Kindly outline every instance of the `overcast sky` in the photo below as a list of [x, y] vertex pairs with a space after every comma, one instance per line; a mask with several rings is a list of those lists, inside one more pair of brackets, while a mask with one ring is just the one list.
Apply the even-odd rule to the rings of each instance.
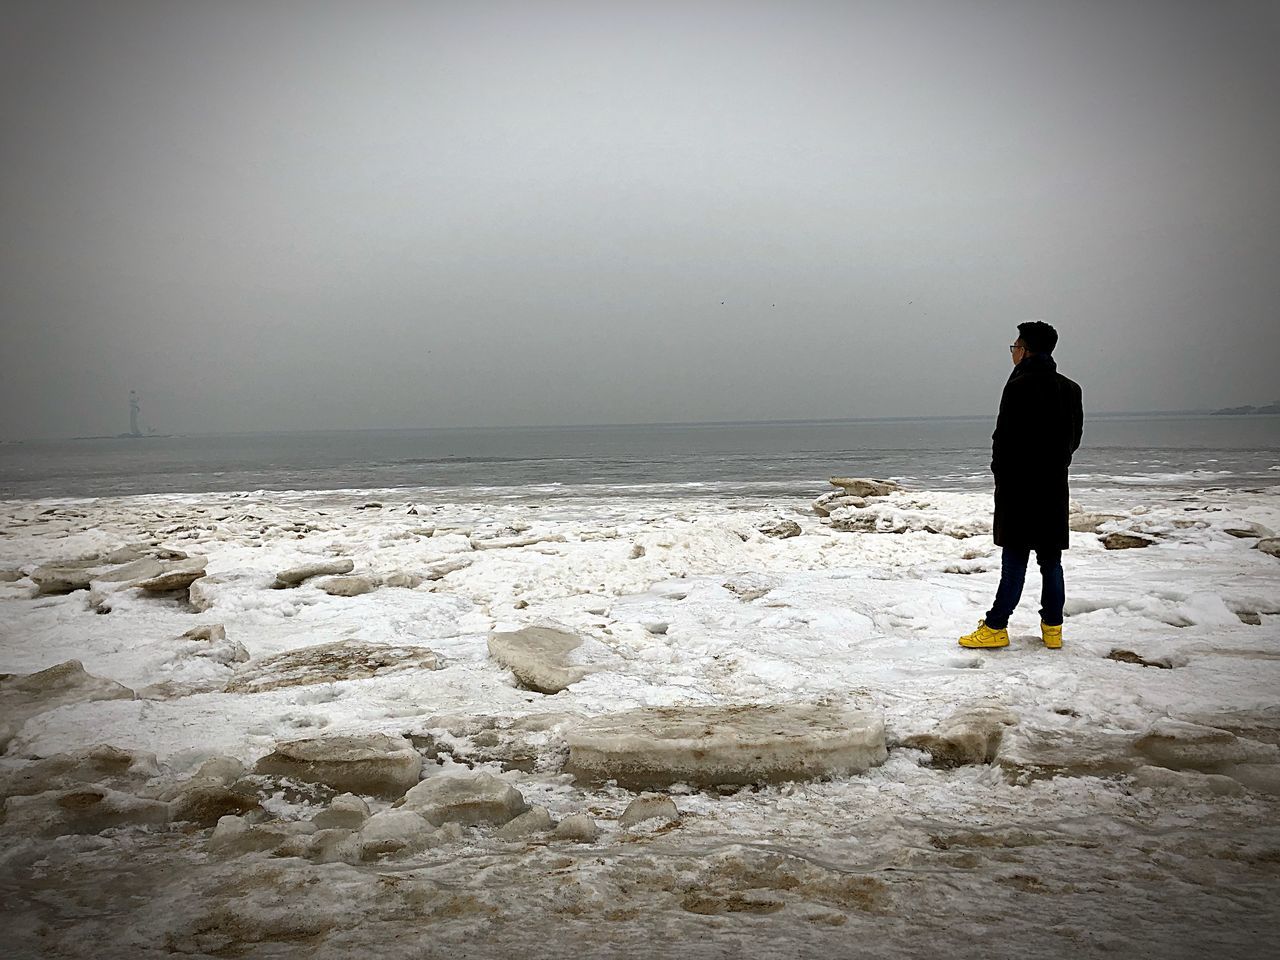
[[144, 421], [163, 432], [854, 417], [994, 412], [1017, 322], [1042, 317], [1060, 329], [1059, 368], [1081, 382], [1091, 411], [1197, 408], [1276, 400], [1280, 333], [1280, 5], [1272, 0], [1037, 2], [558, 2], [4, 2], [0, 65], [0, 439], [125, 431], [130, 388], [142, 395]]

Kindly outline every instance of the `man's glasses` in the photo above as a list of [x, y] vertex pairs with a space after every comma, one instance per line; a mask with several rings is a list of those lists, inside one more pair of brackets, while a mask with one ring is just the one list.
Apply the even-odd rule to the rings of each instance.
[[1020, 347], [1019, 345], [1015, 344], [1009, 346], [1010, 353], [1012, 354], [1016, 352]]

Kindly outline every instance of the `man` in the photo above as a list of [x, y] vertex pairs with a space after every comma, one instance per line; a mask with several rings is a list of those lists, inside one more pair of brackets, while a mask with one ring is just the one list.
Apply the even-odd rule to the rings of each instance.
[[1008, 646], [1007, 623], [1021, 596], [1031, 550], [1035, 551], [1042, 578], [1041, 635], [1046, 648], [1061, 648], [1065, 591], [1060, 553], [1069, 547], [1067, 469], [1081, 440], [1083, 424], [1082, 393], [1080, 386], [1057, 372], [1052, 355], [1059, 336], [1054, 328], [1040, 320], [1018, 324], [1019, 337], [1010, 348], [1014, 369], [1003, 390], [993, 441], [991, 466], [995, 481], [994, 543], [1003, 548], [1001, 580], [992, 606], [976, 631], [960, 638], [959, 645], [969, 648], [995, 648]]

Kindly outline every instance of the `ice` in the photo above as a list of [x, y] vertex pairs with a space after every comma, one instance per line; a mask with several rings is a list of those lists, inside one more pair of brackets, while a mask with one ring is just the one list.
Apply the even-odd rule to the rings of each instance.
[[528, 810], [515, 817], [500, 827], [495, 831], [495, 835], [506, 840], [517, 840], [526, 838], [536, 834], [550, 832], [553, 828], [553, 822], [548, 810], [540, 805], [534, 805]]
[[356, 641], [339, 641], [297, 649], [253, 662], [242, 668], [226, 686], [229, 693], [257, 693], [288, 687], [330, 683], [388, 675], [405, 671], [438, 669], [438, 657], [427, 648], [363, 643]]
[[659, 820], [670, 822], [679, 820], [679, 812], [673, 800], [669, 797], [659, 795], [648, 794], [632, 799], [619, 819], [619, 826], [626, 828], [648, 821]]
[[996, 758], [1006, 727], [1017, 723], [1017, 716], [1009, 710], [996, 706], [971, 705], [953, 713], [931, 733], [914, 735], [904, 739], [903, 746], [928, 752], [936, 766], [953, 767], [969, 764], [991, 764]]
[[335, 796], [327, 807], [312, 817], [311, 821], [319, 829], [339, 829], [358, 830], [370, 816], [370, 808], [362, 797], [348, 793]]
[[311, 783], [322, 783], [336, 790], [392, 799], [399, 797], [417, 783], [422, 766], [422, 758], [406, 739], [380, 734], [369, 734], [363, 736], [349, 735], [316, 737], [279, 743], [273, 752], [259, 760], [254, 768], [255, 773], [288, 777]]
[[317, 561], [289, 568], [276, 574], [274, 585], [277, 589], [283, 589], [296, 587], [308, 579], [318, 576], [348, 574], [354, 569], [354, 563], [350, 558], [325, 561]]
[[564, 818], [552, 831], [552, 839], [561, 840], [579, 843], [593, 843], [600, 837], [600, 828], [590, 816], [582, 813], [577, 813]]
[[79, 661], [69, 660], [28, 675], [0, 674], [0, 751], [3, 751], [28, 718], [63, 705], [77, 702], [133, 698], [133, 691], [114, 681], [87, 673]]
[[573, 663], [570, 656], [583, 645], [583, 638], [567, 631], [546, 627], [527, 627], [516, 631], [492, 633], [488, 641], [489, 654], [499, 663], [513, 672], [519, 682], [529, 689], [545, 694], [556, 694], [581, 680], [596, 668]]
[[710, 787], [817, 778], [861, 772], [884, 761], [886, 754], [883, 720], [867, 713], [794, 705], [764, 707], [747, 705], [693, 708], [646, 708], [607, 715], [581, 723], [566, 734], [570, 750], [566, 769], [582, 779], [599, 782], [613, 779], [623, 786], [638, 788], [684, 783]]
[[481, 824], [502, 825], [526, 811], [528, 806], [520, 792], [496, 777], [485, 773], [455, 773], [430, 776], [407, 792], [402, 799], [403, 806], [418, 813], [436, 826], [452, 823], [468, 826]]
[[330, 596], [343, 597], [357, 597], [374, 591], [378, 585], [373, 578], [362, 576], [343, 576], [339, 577], [332, 577], [322, 581], [318, 585], [319, 589]]
[[[989, 539], [990, 492], [906, 490], [840, 507], [876, 518], [875, 533], [837, 530], [809, 507], [822, 479], [804, 495], [773, 497], [448, 490], [203, 494], [95, 500], [71, 504], [3, 503], [0, 569], [22, 574], [74, 560], [89, 569], [207, 556], [207, 575], [188, 587], [189, 606], [98, 578], [88, 586], [110, 600], [110, 616], [97, 616], [82, 592], [40, 594], [25, 576], [0, 584], [0, 699], [22, 678], [68, 660], [116, 700], [43, 690], [30, 716], [0, 706], [0, 722], [18, 725], [0, 764], [6, 935], [16, 955], [131, 956], [150, 950], [327, 957], [429, 950], [487, 958], [562, 948], [569, 927], [583, 956], [622, 946], [641, 957], [656, 930], [694, 958], [739, 950], [742, 937], [812, 955], [842, 955], [851, 932], [890, 958], [928, 941], [975, 959], [997, 937], [1035, 959], [1091, 949], [1259, 955], [1257, 917], [1266, 914], [1280, 834], [1280, 613], [1276, 560], [1233, 531], [1280, 528], [1275, 491], [1084, 488], [1072, 517], [1094, 516], [1064, 557], [1069, 601], [1065, 648], [1048, 654], [1039, 641], [1034, 582], [1028, 584], [1007, 651], [967, 653], [954, 644], [991, 603], [1000, 557]], [[772, 767], [748, 786], [684, 774], [659, 750], [659, 783], [574, 775], [571, 741], [578, 730], [635, 712], [710, 716], [735, 707], [865, 714], [882, 720], [888, 752], [881, 765], [827, 773]], [[280, 744], [385, 735], [426, 784], [480, 780], [427, 809], [443, 826], [394, 801], [420, 780], [373, 794], [362, 782], [308, 782], [293, 775], [322, 754], [279, 773], [245, 773]], [[561, 661], [569, 668], [601, 666], [552, 696], [522, 688], [488, 653], [490, 636], [549, 626], [582, 640]], [[272, 591], [279, 570], [341, 557], [382, 589], [359, 597], [329, 596], [314, 582]], [[590, 843], [551, 842], [554, 825], [582, 816], [597, 826]], [[1097, 537], [1116, 531], [1159, 541], [1155, 549], [1108, 551]], [[818, 750], [813, 727], [799, 724], [784, 759]], [[777, 539], [759, 531], [779, 518], [796, 517], [804, 535]], [[971, 707], [1017, 716], [1016, 724], [980, 724]], [[1108, 660], [1114, 649], [1175, 670]], [[946, 766], [947, 749], [976, 763]], [[495, 800], [484, 818], [467, 807]]]
[[3, 830], [8, 833], [53, 836], [76, 833], [95, 834], [107, 829], [134, 826], [155, 826], [167, 824], [171, 818], [171, 806], [161, 801], [137, 797], [131, 794], [98, 785], [86, 785], [66, 790], [54, 790], [37, 794], [12, 796], [5, 800]]

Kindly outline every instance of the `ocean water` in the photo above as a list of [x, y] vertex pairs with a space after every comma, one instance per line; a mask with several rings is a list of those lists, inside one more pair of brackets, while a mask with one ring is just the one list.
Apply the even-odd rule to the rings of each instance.
[[[926, 488], [975, 489], [989, 485], [988, 461], [993, 417], [569, 427], [340, 431], [38, 441], [0, 444], [0, 498], [94, 497], [162, 493], [256, 490], [318, 490], [410, 487], [449, 488], [540, 488], [543, 494], [591, 494], [807, 496], [833, 475], [888, 477]], [[1280, 485], [1280, 416], [1103, 416], [1090, 418], [1072, 470], [1073, 486], [1247, 487]]]

